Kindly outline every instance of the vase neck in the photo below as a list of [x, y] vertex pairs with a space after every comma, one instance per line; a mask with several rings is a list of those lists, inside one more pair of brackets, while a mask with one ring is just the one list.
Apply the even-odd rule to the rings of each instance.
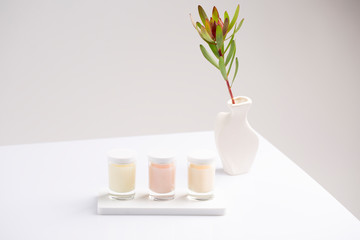
[[251, 103], [247, 103], [249, 104], [245, 104], [241, 106], [231, 107], [230, 108], [232, 114], [235, 115], [247, 115], [248, 112], [251, 105]]
[[231, 111], [232, 114], [239, 115], [246, 115], [252, 103], [251, 99], [247, 97], [241, 96], [239, 96], [234, 98], [235, 102], [235, 104], [232, 104], [231, 99], [228, 102], [228, 106]]

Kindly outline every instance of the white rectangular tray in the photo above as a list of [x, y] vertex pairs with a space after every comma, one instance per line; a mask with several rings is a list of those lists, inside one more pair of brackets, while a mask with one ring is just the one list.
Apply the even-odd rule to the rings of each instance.
[[164, 201], [153, 201], [148, 198], [148, 194], [144, 191], [136, 192], [134, 200], [115, 200], [109, 198], [107, 192], [104, 191], [99, 194], [97, 210], [98, 214], [109, 215], [209, 215], [217, 216], [225, 214], [225, 202], [222, 195], [216, 195], [212, 200], [202, 201], [192, 200], [188, 199], [186, 193], [177, 193], [174, 200]]

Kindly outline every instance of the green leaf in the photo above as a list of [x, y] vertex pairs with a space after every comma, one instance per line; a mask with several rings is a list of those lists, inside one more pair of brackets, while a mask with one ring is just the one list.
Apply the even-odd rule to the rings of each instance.
[[232, 37], [227, 38], [226, 40], [225, 38], [225, 41], [229, 39], [230, 38], [230, 40], [225, 50], [225, 54], [226, 53], [228, 49], [231, 45], [231, 41], [233, 41], [235, 34], [234, 32], [231, 36]]
[[235, 51], [230, 62], [230, 64], [229, 68], [227, 72], [227, 75], [229, 75], [233, 64], [234, 59], [235, 59], [236, 48], [235, 47]]
[[201, 29], [200, 35], [206, 42], [211, 43], [213, 44], [214, 42], [213, 40], [207, 32], [205, 28], [202, 26]]
[[[230, 38], [232, 39], [229, 41], [233, 40], [236, 32], [235, 33], [236, 27], [236, 23], [235, 26], [232, 36], [231, 34], [231, 37], [226, 38], [225, 41], [229, 39]], [[229, 45], [228, 44], [228, 46], [229, 46]]]
[[[193, 24], [195, 28], [198, 32], [201, 38], [206, 42], [210, 44], [215, 44], [214, 40], [212, 39], [206, 31], [204, 27], [198, 22], [196, 23], [193, 22]], [[190, 14], [191, 20], [192, 18]], [[201, 25], [201, 29], [200, 27]]]
[[203, 24], [205, 25], [206, 18], [207, 20], [208, 18], [203, 8], [199, 5], [198, 4], [198, 9], [199, 15]]
[[235, 41], [233, 39], [230, 43], [231, 45], [229, 53], [227, 56], [225, 63], [226, 67], [227, 65], [235, 53], [236, 49]]
[[224, 59], [225, 58], [221, 57], [219, 59], [219, 67], [222, 75], [225, 81], [226, 79], [227, 81], [227, 75], [225, 66]]
[[244, 17], [240, 22], [237, 28], [235, 26], [235, 30], [234, 33], [237, 33], [241, 27], [244, 21]]
[[200, 48], [203, 55], [209, 62], [217, 68], [219, 69], [218, 63], [212, 58], [203, 45], [200, 45]]
[[222, 30], [219, 24], [216, 28], [216, 42], [218, 50], [221, 50], [223, 47], [223, 40], [224, 42]]
[[229, 30], [230, 31], [236, 22], [238, 17], [239, 13], [240, 6], [238, 5], [236, 9], [235, 13], [231, 22], [230, 21]]
[[238, 58], [236, 58], [236, 63], [234, 76], [232, 81], [231, 86], [233, 85], [236, 75], [237, 75], [239, 63], [238, 62]]
[[214, 44], [214, 43], [209, 41], [206, 39], [200, 34], [199, 34], [202, 39], [207, 43], [210, 44]]
[[217, 9], [214, 5], [212, 13], [212, 17], [216, 23], [217, 21], [218, 23], [219, 18], [219, 14]]
[[216, 57], [219, 58], [220, 56], [216, 46], [213, 44], [208, 44], [210, 48]]
[[230, 23], [230, 18], [227, 12], [228, 11], [225, 11], [224, 16], [224, 22], [228, 17], [229, 21]]

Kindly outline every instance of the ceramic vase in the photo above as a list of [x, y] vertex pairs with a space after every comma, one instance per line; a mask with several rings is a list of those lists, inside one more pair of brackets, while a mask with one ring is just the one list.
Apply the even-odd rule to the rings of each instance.
[[224, 171], [230, 175], [237, 175], [247, 173], [251, 168], [257, 152], [259, 141], [257, 134], [250, 126], [247, 119], [247, 114], [252, 103], [250, 98], [244, 96], [234, 97], [235, 104], [232, 104], [231, 98], [228, 102], [228, 107], [230, 108], [230, 112], [221, 112], [217, 115], [215, 127], [215, 139], [218, 152], [222, 162]]

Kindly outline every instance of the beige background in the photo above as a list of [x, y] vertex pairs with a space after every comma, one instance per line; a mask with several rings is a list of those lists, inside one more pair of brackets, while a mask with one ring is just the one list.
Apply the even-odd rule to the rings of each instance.
[[[178, 132], [212, 130], [216, 113], [226, 109], [227, 90], [219, 72], [202, 58], [198, 45], [202, 42], [190, 24], [188, 13], [196, 14], [196, 7], [199, 2], [209, 11], [214, 4], [222, 11], [235, 8], [237, 2], [233, 1], [125, 1], [8, 1], [0, 0], [0, 145], [66, 140]], [[241, 2], [241, 17], [247, 18], [236, 40], [240, 64], [240, 68], [234, 91], [236, 95], [249, 95], [254, 102], [249, 118], [255, 129], [291, 158], [322, 185], [359, 218], [360, 214], [360, 159], [360, 98], [359, 94], [360, 58], [360, 1], [326, 1], [249, 0]]]

